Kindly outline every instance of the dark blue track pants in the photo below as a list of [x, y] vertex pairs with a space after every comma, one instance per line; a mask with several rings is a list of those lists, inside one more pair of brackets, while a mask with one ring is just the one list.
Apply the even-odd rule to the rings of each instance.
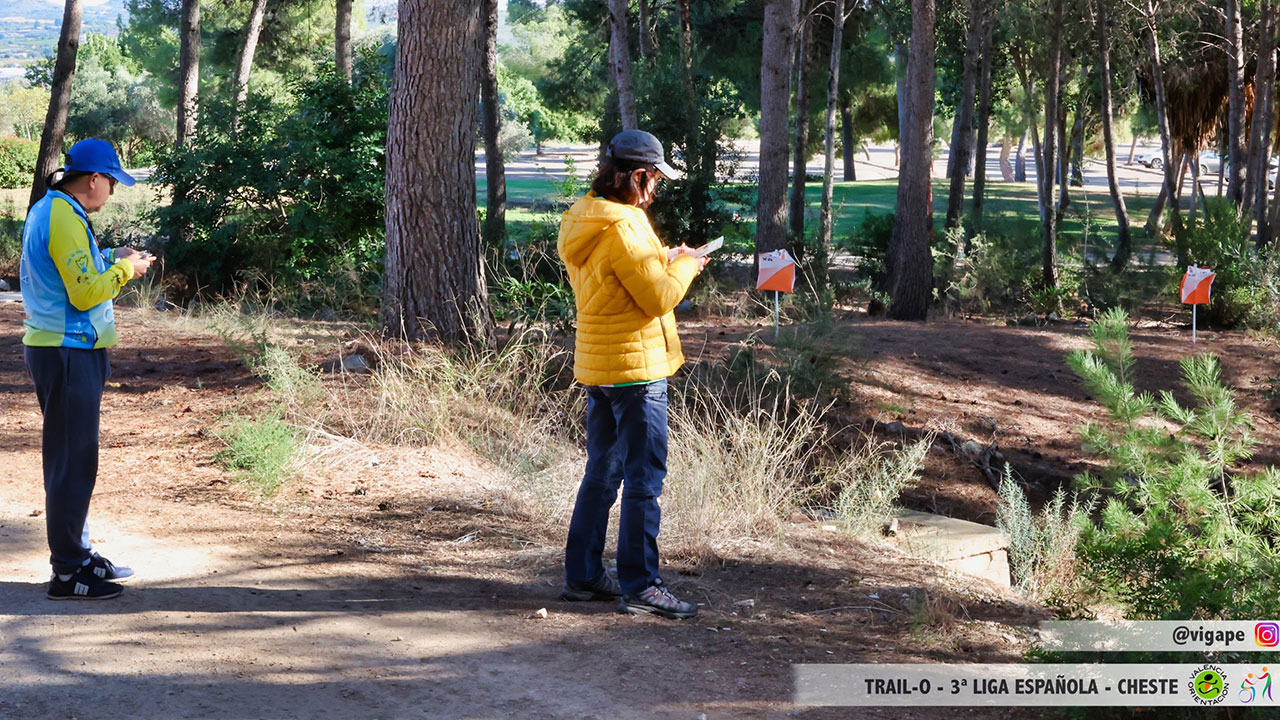
[[66, 348], [24, 347], [24, 356], [44, 418], [42, 451], [46, 504], [46, 527], [54, 572], [62, 574], [74, 573], [90, 556], [91, 551], [83, 536], [98, 467], [100, 405], [105, 384], [111, 372], [106, 349], [88, 350]]

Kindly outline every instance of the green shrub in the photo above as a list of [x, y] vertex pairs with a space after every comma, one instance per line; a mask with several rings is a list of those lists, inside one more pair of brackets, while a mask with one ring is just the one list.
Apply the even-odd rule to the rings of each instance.
[[157, 167], [155, 179], [172, 190], [173, 204], [158, 211], [159, 223], [171, 234], [163, 247], [168, 269], [186, 278], [188, 295], [198, 290], [224, 293], [253, 274], [293, 293], [285, 298], [304, 311], [328, 307], [363, 313], [377, 307], [385, 250], [384, 227], [384, 155], [387, 115], [387, 87], [381, 72], [359, 72], [354, 86], [332, 70], [291, 83], [286, 101], [254, 96], [241, 113], [239, 132], [230, 131], [230, 108], [213, 104], [202, 106], [201, 132], [195, 144], [171, 155]]
[[1184, 225], [1175, 227], [1174, 244], [1180, 263], [1208, 267], [1215, 272], [1210, 304], [1202, 310], [1201, 318], [1214, 326], [1228, 328], [1243, 325], [1254, 327], [1274, 326], [1278, 316], [1273, 302], [1280, 293], [1275, 291], [1277, 262], [1274, 251], [1258, 253], [1251, 241], [1252, 221], [1248, 215], [1238, 216], [1234, 204], [1225, 198], [1206, 198], [1206, 212]]
[[981, 233], [967, 239], [967, 247], [961, 247], [956, 258], [945, 263], [953, 267], [942, 296], [945, 306], [953, 312], [984, 314], [1000, 308], [1029, 308], [1037, 312], [1061, 299], [1061, 295], [1051, 292], [1036, 293], [1041, 280], [1039, 241], [1031, 235], [1018, 239], [1006, 236], [995, 236]]
[[1280, 610], [1272, 579], [1280, 568], [1280, 473], [1271, 468], [1255, 473], [1242, 472], [1238, 466], [1252, 455], [1255, 443], [1249, 415], [1237, 407], [1232, 391], [1222, 384], [1220, 364], [1212, 354], [1184, 358], [1181, 371], [1191, 405], [1185, 406], [1167, 389], [1157, 396], [1134, 388], [1135, 365], [1124, 311], [1116, 309], [1103, 314], [1092, 328], [1093, 351], [1070, 353], [1067, 362], [1108, 412], [1108, 422], [1087, 424], [1082, 431], [1086, 447], [1100, 457], [1101, 471], [1075, 479], [1082, 494], [1102, 507], [1098, 521], [1085, 528], [1078, 546], [1079, 558], [1097, 589], [1111, 595], [1126, 608], [1129, 619], [1249, 618], [1270, 616]]
[[37, 164], [39, 143], [15, 137], [0, 137], [0, 188], [31, 188]]
[[836, 241], [837, 248], [855, 255], [857, 271], [862, 278], [869, 281], [875, 290], [886, 291], [887, 263], [888, 248], [891, 240], [894, 218], [893, 213], [875, 213], [866, 210], [863, 220], [851, 234]]
[[1016, 587], [1029, 596], [1055, 604], [1074, 603], [1072, 597], [1080, 578], [1075, 548], [1092, 510], [1075, 495], [1068, 501], [1067, 491], [1060, 487], [1038, 515], [1034, 514], [1022, 489], [1014, 479], [1007, 465], [999, 486], [997, 526], [1007, 538], [1010, 564]]
[[236, 471], [238, 479], [249, 484], [265, 495], [274, 495], [288, 478], [297, 447], [297, 441], [294, 428], [283, 421], [279, 412], [275, 411], [256, 419], [234, 416], [224, 429], [218, 431], [218, 437], [226, 443], [228, 447], [214, 455], [214, 460], [228, 470]]
[[22, 233], [24, 222], [20, 217], [17, 205], [10, 200], [0, 207], [0, 276], [7, 275], [17, 276], [18, 268], [22, 247]]

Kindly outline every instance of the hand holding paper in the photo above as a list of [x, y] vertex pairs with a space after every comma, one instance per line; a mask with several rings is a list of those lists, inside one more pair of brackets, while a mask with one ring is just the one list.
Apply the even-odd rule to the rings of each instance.
[[693, 250], [692, 253], [695, 258], [702, 258], [706, 257], [723, 246], [725, 237], [721, 236]]

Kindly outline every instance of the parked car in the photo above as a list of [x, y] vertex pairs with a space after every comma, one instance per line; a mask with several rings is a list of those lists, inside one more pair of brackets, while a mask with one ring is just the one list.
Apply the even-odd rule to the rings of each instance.
[[1209, 152], [1202, 152], [1199, 156], [1199, 174], [1203, 177], [1209, 175], [1217, 175], [1221, 169], [1224, 172], [1229, 169], [1229, 162], [1228, 158]]
[[1161, 149], [1157, 148], [1155, 149], [1145, 149], [1134, 154], [1133, 161], [1148, 168], [1159, 169], [1163, 168], [1163, 155]]

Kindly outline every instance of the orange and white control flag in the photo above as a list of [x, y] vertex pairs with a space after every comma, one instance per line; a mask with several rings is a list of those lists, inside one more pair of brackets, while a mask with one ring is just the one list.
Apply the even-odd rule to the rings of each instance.
[[1181, 302], [1185, 304], [1209, 304], [1211, 287], [1216, 274], [1209, 269], [1192, 266], [1188, 266], [1181, 283]]
[[795, 277], [795, 261], [784, 248], [776, 251], [761, 253], [759, 257], [759, 273], [757, 285], [757, 290], [770, 290], [789, 293], [793, 292]]

